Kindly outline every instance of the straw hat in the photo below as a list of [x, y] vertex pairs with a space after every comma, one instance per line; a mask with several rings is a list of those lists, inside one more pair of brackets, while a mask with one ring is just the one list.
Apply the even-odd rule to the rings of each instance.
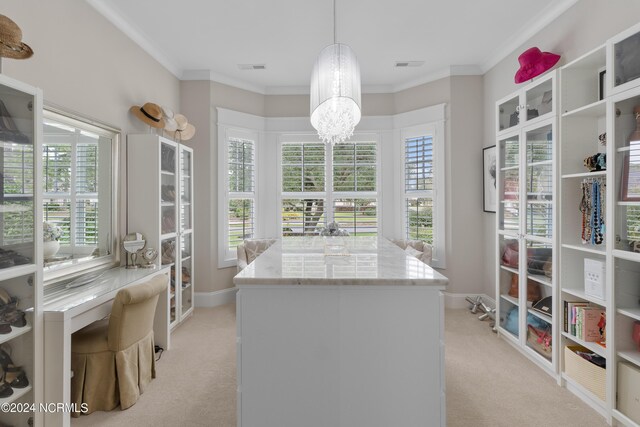
[[532, 47], [523, 52], [518, 58], [520, 66], [514, 77], [515, 83], [521, 83], [534, 78], [539, 75], [552, 68], [560, 59], [560, 55], [548, 52], [541, 52], [539, 48], [535, 47]]
[[134, 106], [131, 107], [130, 110], [133, 114], [135, 116], [142, 121], [150, 126], [157, 128], [164, 128], [165, 124], [163, 117], [163, 113], [161, 107], [156, 104], [152, 103], [145, 103], [142, 107]]
[[31, 57], [33, 54], [33, 50], [26, 44], [22, 42], [22, 31], [16, 23], [4, 15], [0, 15], [0, 57], [4, 57], [16, 59], [25, 59]]
[[186, 141], [191, 139], [195, 134], [195, 128], [192, 124], [188, 123], [187, 119], [184, 115], [180, 114], [176, 114], [174, 117], [177, 123], [177, 129], [174, 133], [174, 138], [182, 141]]
[[177, 130], [177, 123], [174, 117], [174, 111], [168, 108], [169, 107], [161, 106], [163, 117], [165, 123], [164, 130], [168, 132], [173, 132]]

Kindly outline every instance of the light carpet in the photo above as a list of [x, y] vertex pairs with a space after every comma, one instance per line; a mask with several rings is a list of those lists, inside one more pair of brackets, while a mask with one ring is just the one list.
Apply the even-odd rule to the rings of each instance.
[[[466, 310], [446, 310], [445, 316], [447, 425], [452, 427], [485, 426], [525, 427], [529, 426], [586, 427], [607, 426], [605, 420], [570, 392], [558, 386], [553, 379], [492, 332], [487, 322], [481, 322]], [[172, 333], [172, 349], [164, 353], [157, 365], [157, 376], [134, 406], [124, 411], [98, 412], [72, 420], [73, 427], [142, 426], [188, 426], [233, 427], [236, 423], [236, 392], [235, 305], [230, 304], [214, 308], [197, 308], [192, 317]]]

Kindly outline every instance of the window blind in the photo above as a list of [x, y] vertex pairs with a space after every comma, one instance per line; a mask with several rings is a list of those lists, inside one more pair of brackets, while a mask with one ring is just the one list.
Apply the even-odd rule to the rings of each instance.
[[334, 214], [334, 221], [338, 222], [341, 228], [346, 228], [350, 235], [355, 236], [373, 236], [377, 235], [378, 224], [377, 209], [377, 199], [373, 198], [340, 198], [334, 200], [333, 208]]
[[238, 244], [242, 243], [245, 239], [253, 237], [254, 233], [254, 201], [251, 199], [230, 199], [228, 203], [228, 241], [229, 249], [232, 250], [236, 248]]
[[282, 169], [282, 190], [284, 193], [295, 192], [325, 192], [325, 144], [317, 143], [287, 143], [282, 145], [281, 155]]
[[433, 136], [426, 135], [405, 139], [405, 230], [406, 239], [418, 239], [433, 244], [434, 211], [434, 155]]
[[345, 143], [343, 144], [336, 144], [333, 149], [333, 188], [334, 192], [376, 191], [377, 157], [377, 147], [375, 143]]
[[325, 207], [326, 200], [323, 198], [309, 198], [305, 199], [297, 198], [282, 199], [282, 236], [292, 236], [317, 235], [320, 229], [326, 226]]
[[254, 191], [255, 179], [255, 166], [254, 143], [253, 141], [236, 138], [229, 138], [228, 145], [228, 160], [229, 182], [229, 191], [245, 193]]

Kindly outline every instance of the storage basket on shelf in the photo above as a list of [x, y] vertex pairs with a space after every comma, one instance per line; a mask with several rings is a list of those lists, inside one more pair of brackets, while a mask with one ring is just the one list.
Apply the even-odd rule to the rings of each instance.
[[566, 346], [564, 349], [564, 372], [572, 379], [590, 391], [600, 399], [606, 402], [606, 369], [598, 366], [579, 356], [576, 351], [586, 352], [590, 353], [591, 351], [584, 347], [576, 345], [577, 346]]

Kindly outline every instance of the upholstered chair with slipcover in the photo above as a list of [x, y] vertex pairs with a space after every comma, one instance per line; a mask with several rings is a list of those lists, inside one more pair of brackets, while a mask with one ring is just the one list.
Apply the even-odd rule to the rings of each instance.
[[[76, 408], [80, 408], [82, 403], [87, 403], [88, 412], [113, 410], [119, 404], [122, 410], [134, 405], [155, 374], [155, 359], [153, 327], [155, 312], [159, 296], [167, 288], [168, 276], [160, 274], [143, 283], [122, 289], [116, 294], [110, 316], [106, 319], [91, 324], [73, 334], [71, 362], [73, 374], [71, 385], [71, 403], [76, 403]], [[78, 412], [71, 415], [79, 416]]]
[[270, 247], [277, 239], [248, 239], [237, 246], [237, 272], [241, 271], [256, 258]]
[[414, 256], [424, 263], [431, 266], [432, 260], [432, 246], [429, 244], [421, 240], [406, 240], [396, 239], [391, 241], [394, 243], [410, 255]]

